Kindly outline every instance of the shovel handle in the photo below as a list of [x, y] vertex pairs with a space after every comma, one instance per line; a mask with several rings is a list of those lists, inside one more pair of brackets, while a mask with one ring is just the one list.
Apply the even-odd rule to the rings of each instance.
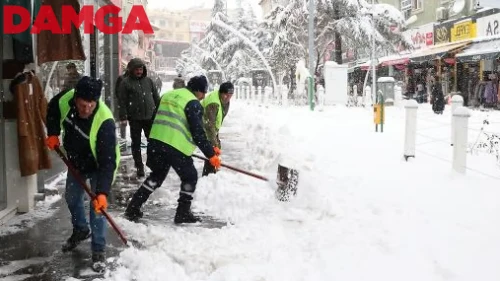
[[[234, 167], [228, 165], [222, 164], [221, 165], [221, 166], [234, 171], [240, 173], [256, 178], [265, 181], [269, 181], [269, 179], [263, 176], [247, 171]], [[201, 159], [206, 161], [210, 161], [207, 158], [199, 155], [193, 154], [192, 156], [196, 158]]]
[[[68, 170], [72, 175], [79, 183], [81, 186], [91, 198], [93, 201], [96, 197], [96, 194], [92, 192], [92, 191], [87, 184], [83, 179], [80, 174], [74, 167], [59, 147], [57, 147], [54, 149], [66, 165], [68, 168]], [[100, 209], [101, 212], [118, 235], [122, 242], [126, 245], [128, 245], [128, 242], [124, 234], [120, 228], [116, 224], [112, 218], [107, 211], [103, 208]]]

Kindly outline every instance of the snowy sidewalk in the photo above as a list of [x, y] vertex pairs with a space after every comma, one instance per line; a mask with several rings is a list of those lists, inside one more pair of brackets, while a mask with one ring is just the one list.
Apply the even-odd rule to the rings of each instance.
[[[452, 174], [450, 163], [428, 155], [438, 153], [449, 154], [450, 146], [445, 140], [449, 133], [446, 117], [434, 115], [425, 107], [420, 108], [418, 148], [430, 154], [417, 152], [417, 158], [409, 162], [403, 161], [404, 111], [397, 108], [387, 108], [385, 133], [374, 133], [372, 110], [359, 108], [327, 108], [323, 111], [310, 112], [307, 108], [262, 107], [235, 100], [221, 132], [224, 163], [265, 175], [274, 182], [267, 183], [223, 169], [220, 173], [200, 179], [193, 204], [195, 210], [232, 223], [222, 228], [180, 227], [173, 225], [171, 215], [176, 205], [180, 182], [172, 171], [163, 186], [153, 194], [145, 209], [146, 216], [153, 219], [150, 224], [131, 223], [118, 216], [116, 220], [129, 237], [145, 246], [140, 249], [120, 249], [115, 270], [108, 273], [106, 280], [123, 281], [130, 280], [223, 281], [283, 281], [377, 280], [392, 281], [468, 281], [472, 280], [495, 281], [500, 279], [500, 269], [496, 263], [500, 258], [500, 190], [496, 179], [469, 170], [466, 176]], [[297, 197], [290, 203], [279, 202], [274, 198], [276, 171], [279, 163], [298, 169], [300, 174]], [[481, 163], [473, 155], [470, 163], [500, 174], [493, 158], [483, 158]], [[431, 143], [423, 135], [444, 141]], [[203, 161], [194, 160], [200, 174]], [[121, 215], [122, 209], [111, 212], [115, 216]], [[500, 115], [492, 113], [498, 120]]]
[[[235, 100], [221, 132], [224, 163], [262, 173], [274, 180], [278, 162], [299, 169], [300, 175], [297, 199], [289, 203], [279, 203], [274, 198], [275, 184], [264, 182], [228, 171], [222, 171], [215, 176], [200, 179], [194, 205], [196, 210], [234, 223], [220, 229], [207, 229], [199, 227], [181, 228], [168, 224], [143, 225], [120, 220], [128, 234], [144, 244], [144, 249], [128, 249], [120, 253], [117, 270], [110, 275], [109, 280], [262, 280], [270, 281], [319, 280], [416, 280], [499, 280], [500, 270], [494, 263], [500, 259], [500, 227], [496, 225], [500, 218], [500, 192], [497, 181], [471, 172], [466, 176], [453, 175], [449, 164], [421, 154], [408, 164], [402, 160], [404, 112], [394, 108], [388, 109], [385, 133], [375, 134], [371, 110], [356, 108], [328, 108], [323, 112], [309, 112], [307, 108], [264, 108]], [[164, 206], [175, 206], [178, 192], [178, 183], [168, 182], [154, 194], [152, 200]]]

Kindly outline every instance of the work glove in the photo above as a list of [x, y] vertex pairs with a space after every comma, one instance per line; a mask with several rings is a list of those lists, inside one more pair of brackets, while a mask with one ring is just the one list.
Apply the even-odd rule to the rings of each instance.
[[209, 159], [210, 164], [216, 168], [217, 169], [219, 169], [221, 165], [221, 160], [218, 155], [215, 155]]
[[102, 194], [98, 194], [95, 198], [92, 203], [93, 203], [94, 209], [97, 214], [100, 214], [102, 209], [106, 210], [108, 206], [107, 199], [106, 195]]
[[221, 154], [221, 150], [217, 147], [214, 146], [214, 148], [213, 146], [214, 152], [216, 156], [220, 156]]
[[54, 150], [55, 148], [60, 146], [59, 136], [48, 136], [45, 142], [47, 146], [50, 150]]

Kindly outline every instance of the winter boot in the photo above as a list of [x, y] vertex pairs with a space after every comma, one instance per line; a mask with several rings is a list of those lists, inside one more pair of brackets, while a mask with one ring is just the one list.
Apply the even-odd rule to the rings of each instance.
[[143, 213], [140, 209], [132, 207], [129, 205], [125, 211], [124, 215], [127, 220], [134, 222], [136, 222], [143, 217]]
[[143, 212], [140, 210], [144, 202], [146, 202], [151, 192], [144, 187], [142, 185], [136, 192], [133, 196], [126, 209], [124, 214], [125, 218], [129, 220], [130, 221], [136, 222], [143, 217]]
[[95, 272], [102, 273], [105, 271], [106, 267], [106, 261], [105, 252], [95, 251], [92, 254], [92, 262], [91, 267]]
[[179, 202], [176, 212], [174, 220], [174, 223], [177, 224], [188, 223], [192, 223], [201, 222], [201, 218], [198, 217], [194, 215], [191, 211], [190, 206], [191, 208], [191, 203], [183, 202]]
[[74, 228], [71, 236], [62, 247], [62, 251], [65, 252], [71, 251], [77, 247], [81, 242], [89, 238], [91, 235], [90, 229], [83, 230], [79, 230]]

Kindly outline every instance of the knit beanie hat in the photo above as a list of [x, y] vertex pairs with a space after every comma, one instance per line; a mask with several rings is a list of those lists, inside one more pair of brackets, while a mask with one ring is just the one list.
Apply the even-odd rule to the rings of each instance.
[[88, 76], [83, 76], [77, 83], [75, 87], [75, 95], [74, 93], [75, 98], [80, 98], [87, 101], [96, 101], [100, 98], [102, 89], [103, 83], [101, 80], [92, 78]]
[[201, 76], [195, 76], [190, 79], [187, 85], [187, 88], [194, 92], [200, 91], [201, 92], [206, 93], [208, 90], [208, 82], [207, 78], [203, 75], [199, 75]]
[[233, 94], [234, 90], [234, 87], [232, 83], [230, 82], [225, 82], [221, 84], [219, 88], [219, 93]]

